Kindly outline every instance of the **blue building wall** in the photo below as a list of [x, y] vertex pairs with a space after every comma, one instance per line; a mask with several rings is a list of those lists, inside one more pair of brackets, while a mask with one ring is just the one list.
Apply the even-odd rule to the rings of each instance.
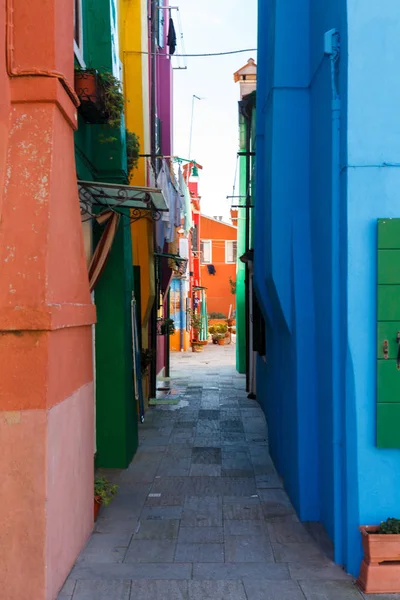
[[[361, 558], [358, 524], [378, 522], [391, 515], [400, 516], [400, 451], [375, 449], [376, 218], [399, 216], [400, 162], [400, 84], [395, 57], [399, 55], [400, 4], [395, 0], [374, 3], [351, 0], [260, 0], [257, 105], [257, 164], [255, 224], [255, 285], [267, 325], [266, 363], [259, 358], [256, 393], [268, 417], [271, 454], [302, 520], [321, 520], [335, 545], [335, 560], [357, 575]], [[332, 126], [332, 85], [330, 59], [324, 55], [324, 33], [334, 27], [340, 32], [341, 54], [335, 84], [341, 100], [340, 139]]]

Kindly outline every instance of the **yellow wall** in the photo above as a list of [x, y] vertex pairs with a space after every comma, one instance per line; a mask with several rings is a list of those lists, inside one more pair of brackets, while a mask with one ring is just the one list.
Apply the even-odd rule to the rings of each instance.
[[[170, 347], [171, 351], [180, 351], [180, 330], [177, 330], [174, 334], [170, 336]], [[186, 351], [190, 348], [190, 334], [185, 329], [183, 339], [183, 350]]]
[[[149, 154], [150, 150], [149, 78], [148, 55], [148, 19], [147, 0], [120, 0], [120, 42], [121, 60], [123, 64], [123, 77], [125, 100], [125, 117], [127, 129], [135, 133], [140, 139], [140, 154]], [[133, 265], [140, 266], [141, 278], [141, 307], [143, 334], [143, 346], [147, 348], [147, 326], [150, 313], [155, 297], [153, 242], [153, 223], [151, 219], [143, 218], [132, 224], [132, 241]], [[130, 181], [131, 185], [144, 186], [148, 184], [147, 159], [139, 158], [138, 168], [132, 172]]]
[[[148, 44], [148, 21], [147, 0], [120, 0], [120, 50], [123, 67], [124, 90], [126, 101], [125, 110], [126, 128], [139, 136], [141, 154], [148, 154], [150, 150], [150, 123], [149, 100], [149, 71]], [[140, 158], [138, 167], [132, 175], [131, 185], [147, 185], [147, 159]]]

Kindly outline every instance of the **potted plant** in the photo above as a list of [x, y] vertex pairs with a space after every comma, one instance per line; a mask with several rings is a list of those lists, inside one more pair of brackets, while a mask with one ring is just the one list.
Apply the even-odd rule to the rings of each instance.
[[216, 335], [217, 343], [219, 345], [225, 345], [225, 333], [224, 333], [221, 332]]
[[204, 347], [202, 342], [194, 340], [191, 344], [192, 350], [192, 352], [202, 352]]
[[389, 518], [378, 526], [361, 526], [360, 529], [364, 553], [364, 557], [361, 566], [360, 573], [357, 583], [362, 590], [366, 593], [382, 594], [387, 593], [400, 593], [400, 519]]
[[99, 477], [95, 479], [94, 486], [94, 519], [96, 520], [99, 510], [101, 505], [108, 506], [117, 492], [118, 486], [110, 482], [104, 477]]
[[191, 326], [193, 330], [193, 335], [195, 340], [197, 340], [199, 335], [202, 324], [202, 319], [201, 315], [197, 314], [195, 311], [191, 310], [189, 314], [190, 314], [191, 322]]
[[85, 69], [75, 68], [75, 90], [80, 100], [80, 105], [79, 110], [83, 117], [88, 123], [97, 124], [105, 124], [117, 128], [121, 126], [124, 107], [124, 98], [121, 88], [121, 82], [109, 72], [99, 72], [95, 69]]
[[165, 318], [161, 324], [161, 335], [173, 335], [175, 332], [175, 324], [173, 319], [167, 318], [166, 320]]
[[217, 326], [213, 325], [209, 327], [209, 334], [211, 335], [213, 344], [217, 344], [217, 338], [216, 340], [217, 330]]

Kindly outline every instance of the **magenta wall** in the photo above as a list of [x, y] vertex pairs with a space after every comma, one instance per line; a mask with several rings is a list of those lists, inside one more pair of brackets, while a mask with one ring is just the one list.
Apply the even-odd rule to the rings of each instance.
[[[167, 40], [169, 24], [169, 11], [162, 11], [165, 13], [164, 34], [164, 48], [159, 49], [159, 55], [157, 58], [157, 108], [158, 116], [162, 122], [162, 140], [161, 147], [163, 155], [168, 156], [172, 155], [173, 119], [173, 112], [172, 108], [173, 94], [172, 64], [168, 54]], [[169, 6], [169, 0], [165, 0], [164, 6]], [[171, 11], [173, 19], [175, 11]]]

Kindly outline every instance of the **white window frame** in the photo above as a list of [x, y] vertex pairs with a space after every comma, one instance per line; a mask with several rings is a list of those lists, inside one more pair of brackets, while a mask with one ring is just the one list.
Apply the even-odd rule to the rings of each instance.
[[[237, 240], [225, 240], [225, 263], [230, 264], [236, 264], [237, 260]], [[233, 253], [233, 245], [236, 244], [236, 259], [234, 260], [228, 260], [228, 245], [231, 244], [232, 244], [232, 255]]]
[[[200, 252], [201, 264], [211, 264], [212, 262], [212, 240], [210, 239], [202, 239], [200, 245]], [[204, 260], [204, 250], [202, 254], [201, 252], [201, 245], [202, 243], [204, 248], [204, 244], [207, 244], [208, 242], [210, 251], [209, 249], [210, 260], [208, 261]]]
[[[82, 14], [82, 0], [73, 0], [74, 4], [73, 3], [74, 9], [74, 53], [77, 60], [79, 64], [82, 68], [86, 67], [83, 57], [83, 37]], [[78, 9], [79, 13], [78, 17], [79, 29], [79, 35], [78, 44], [75, 38], [75, 11], [76, 1], [78, 4]]]

